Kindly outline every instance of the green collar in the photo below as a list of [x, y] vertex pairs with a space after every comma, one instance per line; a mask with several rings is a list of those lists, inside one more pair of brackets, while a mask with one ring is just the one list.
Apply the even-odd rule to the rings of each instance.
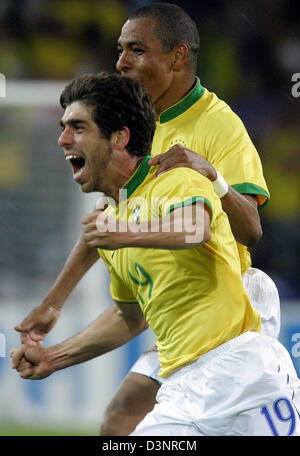
[[175, 118], [183, 113], [187, 110], [203, 96], [204, 90], [200, 82], [200, 80], [197, 76], [197, 82], [193, 89], [181, 100], [177, 103], [161, 113], [159, 117], [159, 121], [161, 124], [169, 121]]
[[150, 155], [146, 155], [143, 160], [135, 172], [127, 182], [122, 188], [121, 191], [121, 200], [125, 200], [129, 198], [139, 186], [140, 186], [147, 176], [151, 167], [148, 165], [148, 161], [152, 158]]

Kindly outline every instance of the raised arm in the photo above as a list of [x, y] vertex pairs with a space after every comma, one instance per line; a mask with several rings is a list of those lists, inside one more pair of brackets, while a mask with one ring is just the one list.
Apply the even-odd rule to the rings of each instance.
[[[41, 345], [48, 332], [53, 328], [60, 316], [62, 307], [68, 297], [86, 273], [96, 262], [99, 258], [97, 250], [91, 247], [85, 242], [83, 233], [79, 237], [70, 253], [62, 269], [55, 282], [46, 295], [42, 303], [31, 311], [24, 319], [21, 323], [13, 328], [21, 333], [21, 343], [29, 343], [33, 345]], [[96, 207], [100, 209], [106, 209], [108, 202], [106, 195], [101, 195], [97, 202]]]
[[56, 323], [60, 315], [63, 306], [67, 298], [85, 274], [90, 268], [97, 261], [99, 257], [97, 250], [91, 247], [86, 243], [82, 234], [81, 234], [64, 265], [54, 284], [49, 291], [41, 304], [32, 310], [21, 323], [13, 328], [21, 333], [21, 343], [41, 344], [44, 338]]
[[138, 335], [148, 327], [141, 309], [137, 303], [114, 303], [89, 326], [86, 329], [63, 342], [48, 348], [35, 347], [24, 344], [17, 348], [12, 349], [10, 355], [12, 359], [12, 368], [16, 369], [22, 378], [35, 380], [45, 378], [54, 372], [76, 364], [82, 363], [91, 359], [109, 352], [123, 345]]

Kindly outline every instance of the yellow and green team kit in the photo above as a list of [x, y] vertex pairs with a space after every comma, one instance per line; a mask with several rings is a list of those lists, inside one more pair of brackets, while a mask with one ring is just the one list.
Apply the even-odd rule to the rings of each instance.
[[[241, 120], [224, 101], [220, 100], [215, 94], [202, 87], [198, 78], [196, 85], [186, 97], [179, 102], [162, 113], [158, 120], [154, 137], [151, 155], [154, 156], [166, 151], [178, 143], [198, 153], [210, 162], [236, 191], [240, 193], [257, 195], [258, 205], [262, 206], [269, 200], [269, 192], [263, 174], [260, 158]], [[251, 257], [246, 247], [238, 243], [242, 274], [251, 266]]]
[[[260, 316], [250, 303], [241, 280], [241, 263], [243, 272], [252, 264], [246, 249], [235, 242], [226, 214], [222, 210], [221, 200], [216, 196], [210, 181], [195, 171], [187, 168], [178, 168], [156, 177], [157, 166], [149, 168], [148, 163], [149, 157], [145, 157], [139, 167], [123, 188], [126, 197], [116, 206], [110, 205], [105, 211], [118, 219], [137, 222], [156, 219], [165, 216], [176, 208], [202, 200], [211, 213], [211, 240], [201, 246], [183, 250], [148, 249], [131, 247], [112, 251], [98, 249], [111, 274], [110, 292], [113, 299], [120, 302], [138, 302], [150, 327], [156, 336], [161, 368], [160, 375], [165, 378], [175, 369], [196, 359], [204, 353], [249, 330], [260, 331]], [[262, 173], [259, 157], [240, 120], [227, 105], [201, 86], [199, 79], [194, 89], [179, 103], [161, 114], [154, 137], [152, 156], [167, 150], [174, 144], [179, 143], [199, 153], [214, 165], [224, 177], [237, 191], [258, 195], [259, 206], [268, 200], [268, 192]]]
[[147, 163], [150, 157], [146, 157], [135, 173], [123, 188], [127, 193], [127, 198], [116, 206], [110, 205], [105, 211], [117, 219], [140, 222], [166, 216], [173, 209], [202, 200], [211, 213], [211, 240], [203, 245], [183, 250], [171, 250], [129, 247], [112, 251], [99, 249], [99, 253], [107, 265], [111, 276], [110, 292], [113, 299], [122, 302], [138, 302], [150, 327], [156, 336], [161, 367], [160, 376], [168, 376], [172, 370], [196, 359], [201, 355], [248, 330], [260, 330], [260, 316], [251, 306], [241, 280], [240, 265], [237, 247], [230, 228], [228, 218], [222, 210], [220, 199], [215, 195], [211, 182], [192, 169], [177, 168], [155, 178], [157, 166], [150, 168]]

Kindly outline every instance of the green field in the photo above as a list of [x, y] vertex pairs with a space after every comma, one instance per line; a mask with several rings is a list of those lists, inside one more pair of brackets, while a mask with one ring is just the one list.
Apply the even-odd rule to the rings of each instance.
[[17, 426], [8, 424], [9, 425], [0, 425], [0, 436], [98, 436], [98, 430], [93, 428], [89, 430], [85, 429], [65, 429], [59, 428], [61, 429], [47, 428], [38, 428]]

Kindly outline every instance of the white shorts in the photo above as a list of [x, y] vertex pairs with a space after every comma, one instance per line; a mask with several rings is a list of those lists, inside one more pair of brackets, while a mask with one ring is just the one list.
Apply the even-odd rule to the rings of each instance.
[[202, 436], [247, 436], [300, 435], [300, 383], [288, 352], [277, 339], [254, 332], [247, 332], [233, 339], [203, 355], [196, 361], [177, 370], [165, 380], [157, 394], [157, 403], [152, 411], [144, 418], [131, 435], [136, 436], [154, 436], [158, 435], [171, 436], [187, 435]]
[[[280, 330], [280, 301], [278, 291], [275, 284], [271, 278], [261, 270], [254, 268], [249, 268], [243, 276], [242, 279], [252, 306], [259, 311], [261, 318], [261, 333], [276, 338], [278, 338]], [[160, 368], [157, 349], [154, 345], [151, 349], [142, 354], [129, 371], [153, 378], [161, 384], [164, 380], [158, 375]]]
[[260, 313], [262, 330], [261, 328], [261, 333], [275, 338], [278, 338], [280, 331], [280, 300], [278, 291], [276, 286], [272, 279], [267, 274], [260, 270], [250, 267], [242, 277], [243, 284], [248, 295], [251, 305]]

